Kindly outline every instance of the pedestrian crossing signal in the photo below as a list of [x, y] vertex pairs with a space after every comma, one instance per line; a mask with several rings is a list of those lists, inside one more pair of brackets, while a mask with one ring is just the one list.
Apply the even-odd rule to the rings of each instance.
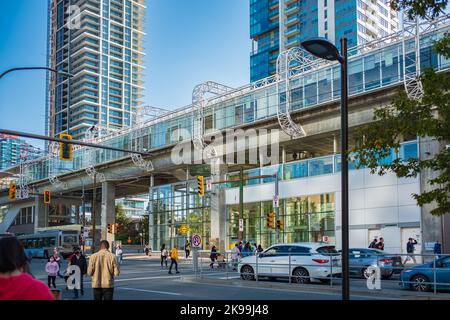
[[201, 197], [203, 197], [205, 193], [204, 186], [204, 176], [199, 176], [197, 177], [198, 187], [198, 195]]
[[11, 182], [9, 188], [9, 199], [11, 200], [15, 200], [16, 198], [17, 192], [16, 188], [16, 184], [15, 182]]
[[267, 228], [275, 228], [275, 215], [272, 211], [271, 213], [268, 213], [266, 219], [267, 224]]
[[44, 203], [46, 204], [50, 204], [51, 202], [51, 196], [50, 191], [46, 190], [45, 192], [44, 190]]
[[108, 233], [112, 233], [111, 234], [113, 233], [112, 227], [112, 224], [108, 224], [107, 227]]
[[[68, 143], [60, 142], [60, 160], [71, 161], [72, 159], [72, 144]], [[60, 134], [60, 139], [71, 140], [72, 140], [72, 135], [68, 134]]]

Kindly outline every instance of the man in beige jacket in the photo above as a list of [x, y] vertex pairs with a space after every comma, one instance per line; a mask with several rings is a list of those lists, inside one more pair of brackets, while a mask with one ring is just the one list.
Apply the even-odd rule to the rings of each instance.
[[100, 250], [89, 258], [89, 262], [87, 274], [92, 277], [92, 289], [93, 287], [94, 300], [113, 300], [114, 284], [114, 276], [119, 276], [120, 270], [115, 258], [115, 255], [109, 251], [109, 243], [105, 240], [100, 241]]

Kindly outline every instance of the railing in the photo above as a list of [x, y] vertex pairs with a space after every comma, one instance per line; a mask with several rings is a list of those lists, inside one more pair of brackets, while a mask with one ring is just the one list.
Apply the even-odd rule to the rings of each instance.
[[[254, 253], [249, 254], [250, 259], [239, 254], [238, 259], [233, 259], [230, 251], [216, 253], [224, 256], [224, 261], [210, 260], [210, 251], [199, 251], [199, 267], [195, 277], [204, 278], [214, 278], [224, 280], [240, 279], [244, 280], [263, 281], [263, 277], [273, 281], [279, 279], [285, 283], [306, 285], [318, 282], [331, 287], [340, 287], [342, 276], [341, 253], [319, 253], [293, 254], [287, 253], [282, 255], [261, 257]], [[384, 253], [382, 254], [370, 254], [364, 263], [355, 263], [354, 259], [350, 259], [350, 276], [354, 291], [369, 290], [388, 290], [411, 289], [420, 292], [432, 292], [436, 295], [441, 289], [450, 291], [450, 254], [441, 254], [437, 256], [433, 254], [396, 254]], [[429, 264], [410, 264], [408, 260], [413, 255], [418, 261], [427, 260]], [[397, 264], [391, 264], [391, 259]], [[444, 259], [449, 262], [442, 263]]]

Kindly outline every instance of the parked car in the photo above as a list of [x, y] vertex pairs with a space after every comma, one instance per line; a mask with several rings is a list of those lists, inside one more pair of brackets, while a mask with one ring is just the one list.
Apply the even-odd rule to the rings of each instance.
[[450, 256], [447, 255], [438, 259], [431, 263], [419, 265], [402, 271], [400, 278], [401, 280], [400, 287], [413, 289], [416, 291], [428, 291], [434, 289], [434, 279], [436, 279], [436, 290], [450, 290]]
[[400, 273], [403, 266], [401, 256], [397, 255], [389, 254], [382, 250], [369, 248], [349, 248], [349, 267], [350, 275], [361, 277], [368, 279], [372, 273], [367, 267], [374, 266], [378, 266], [380, 269], [382, 279], [390, 279], [394, 273]]
[[245, 280], [255, 280], [255, 274], [259, 277], [268, 277], [273, 279], [292, 276], [292, 281], [299, 283], [308, 283], [312, 280], [318, 280], [322, 282], [328, 282], [332, 276], [336, 277], [341, 274], [341, 260], [339, 255], [334, 246], [323, 243], [291, 243], [287, 244], [279, 244], [273, 245], [258, 255], [249, 256], [240, 260], [238, 269], [240, 272], [241, 278]]

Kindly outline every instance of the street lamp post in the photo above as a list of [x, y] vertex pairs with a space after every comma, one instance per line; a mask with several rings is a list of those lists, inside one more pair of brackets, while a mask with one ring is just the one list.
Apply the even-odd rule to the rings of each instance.
[[0, 79], [7, 74], [12, 72], [15, 71], [34, 70], [47, 70], [53, 72], [57, 74], [61, 74], [61, 75], [69, 77], [73, 77], [73, 75], [67, 72], [63, 71], [58, 71], [58, 70], [46, 67], [19, 67], [17, 68], [13, 68], [9, 69], [4, 72], [0, 74]]
[[348, 75], [347, 54], [347, 38], [344, 37], [340, 39], [341, 45], [341, 54], [339, 54], [337, 47], [327, 40], [323, 38], [313, 38], [305, 40], [301, 44], [306, 51], [317, 57], [328, 60], [340, 62], [341, 68], [341, 106], [340, 110], [341, 122], [341, 212], [342, 248], [342, 300], [349, 300], [350, 297], [349, 292], [349, 225], [348, 199], [348, 161], [347, 157], [348, 149]]

